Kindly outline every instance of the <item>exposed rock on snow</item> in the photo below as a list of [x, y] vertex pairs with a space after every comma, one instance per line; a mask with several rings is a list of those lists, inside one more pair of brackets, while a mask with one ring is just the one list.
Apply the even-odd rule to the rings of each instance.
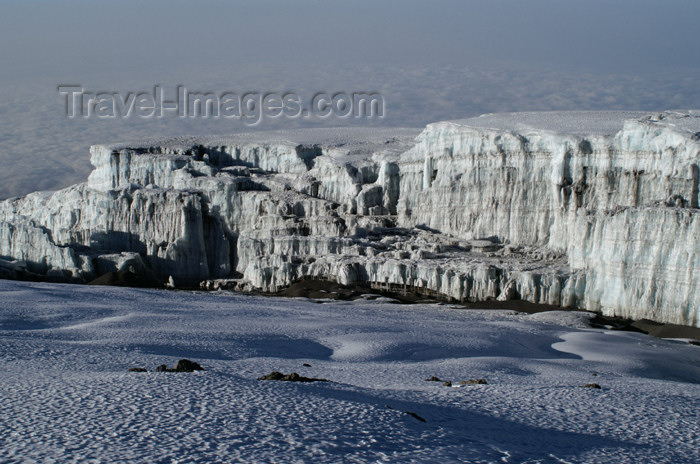
[[303, 278], [327, 278], [344, 285], [363, 284], [394, 291], [407, 290], [460, 301], [521, 299], [529, 302], [590, 309], [608, 315], [700, 326], [700, 217], [698, 211], [700, 168], [700, 112], [679, 111], [653, 114], [626, 112], [532, 113], [496, 115], [431, 124], [422, 133], [409, 129], [356, 129], [258, 133], [216, 138], [184, 138], [91, 147], [94, 170], [86, 183], [53, 193], [36, 193], [0, 203], [0, 275], [10, 275], [17, 266], [31, 273], [77, 282], [88, 281], [107, 272], [149, 270], [179, 286], [275, 291]]
[[156, 368], [156, 372], [189, 372], [202, 371], [204, 370], [199, 363], [186, 359], [180, 359], [177, 363], [174, 368], [168, 368], [166, 364], [161, 365]]
[[487, 381], [484, 379], [469, 379], [469, 380], [457, 382], [457, 385], [480, 385], [487, 384]]
[[304, 383], [317, 382], [328, 382], [328, 379], [317, 378], [313, 378], [302, 376], [295, 372], [286, 375], [277, 371], [274, 371], [269, 374], [260, 377], [256, 380], [266, 380], [281, 381], [300, 382]]

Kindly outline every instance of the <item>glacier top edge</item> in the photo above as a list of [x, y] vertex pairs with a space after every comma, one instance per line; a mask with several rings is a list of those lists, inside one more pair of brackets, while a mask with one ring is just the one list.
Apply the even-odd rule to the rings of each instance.
[[114, 150], [131, 149], [152, 146], [164, 147], [176, 149], [186, 149], [196, 145], [213, 146], [256, 144], [307, 145], [316, 145], [330, 148], [343, 147], [344, 151], [374, 151], [384, 145], [406, 145], [410, 147], [423, 128], [388, 127], [377, 128], [365, 127], [338, 127], [336, 128], [315, 128], [249, 132], [219, 135], [161, 137], [149, 139], [138, 139], [110, 144], [101, 144], [95, 145], [103, 149]]
[[[351, 154], [393, 153], [398, 154], [412, 147], [424, 128], [381, 127], [340, 127], [336, 128], [315, 128], [249, 132], [219, 135], [160, 137], [148, 139], [127, 140], [119, 143], [93, 145], [103, 150], [118, 150], [151, 147], [160, 147], [185, 150], [194, 146], [224, 146], [256, 144], [274, 144], [298, 146], [318, 146], [332, 150], [328, 153], [333, 157]], [[467, 119], [439, 121], [428, 125], [427, 129], [443, 126], [478, 130], [504, 131], [518, 133], [546, 132], [579, 137], [613, 136], [622, 130], [627, 123], [649, 124], [696, 138], [700, 130], [700, 110], [671, 110], [659, 112], [639, 111], [555, 111], [503, 113], [490, 113]]]
[[643, 123], [647, 122], [681, 132], [688, 132], [692, 134], [700, 131], [700, 110], [674, 110], [658, 112], [638, 111], [559, 111], [504, 113], [491, 113], [468, 119], [447, 121], [438, 124], [447, 124], [466, 128], [518, 132], [518, 133], [547, 131], [566, 135], [583, 136], [612, 136], [622, 130], [626, 122], [630, 121]]

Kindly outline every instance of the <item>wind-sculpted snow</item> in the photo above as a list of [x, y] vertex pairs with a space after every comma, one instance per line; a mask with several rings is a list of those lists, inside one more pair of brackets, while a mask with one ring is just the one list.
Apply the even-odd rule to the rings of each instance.
[[[3, 402], [0, 418], [0, 462], [239, 463], [437, 463], [642, 463], [692, 464], [700, 461], [700, 425], [696, 419], [700, 399], [700, 348], [679, 340], [664, 340], [637, 333], [588, 329], [589, 313], [566, 311], [529, 315], [512, 311], [466, 310], [448, 304], [414, 305], [261, 297], [222, 292], [167, 291], [0, 281], [0, 392]], [[331, 381], [301, 384], [255, 380], [273, 371], [325, 378]], [[160, 364], [174, 365], [181, 357], [197, 362], [206, 370], [189, 373], [154, 372]], [[488, 383], [462, 386], [459, 382], [482, 378]], [[453, 383], [453, 388], [427, 379], [434, 376]], [[140, 366], [149, 372], [127, 372]], [[603, 388], [581, 388], [594, 382]]]
[[0, 273], [10, 276], [36, 274], [84, 282], [109, 270], [153, 270], [158, 277], [180, 285], [274, 291], [306, 277], [334, 280], [343, 284], [365, 284], [393, 291], [410, 291], [461, 301], [522, 299], [530, 302], [591, 309], [607, 314], [700, 326], [700, 226], [698, 222], [698, 188], [700, 177], [700, 113], [693, 110], [650, 114], [630, 112], [534, 113], [505, 114], [431, 124], [422, 133], [409, 129], [357, 129], [275, 132], [222, 137], [165, 139], [132, 144], [93, 146], [91, 160], [95, 168], [87, 183], [51, 194], [38, 193], [0, 203]]

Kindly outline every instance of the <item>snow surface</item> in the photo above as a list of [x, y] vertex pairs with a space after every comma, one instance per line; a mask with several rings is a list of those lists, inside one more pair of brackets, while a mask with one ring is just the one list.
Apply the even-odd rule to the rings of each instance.
[[657, 122], [663, 121], [670, 116], [670, 120], [666, 123], [693, 132], [700, 130], [700, 125], [698, 117], [699, 112], [695, 110], [664, 112], [658, 120], [648, 112], [634, 111], [553, 111], [506, 113], [491, 113], [468, 119], [449, 121], [455, 125], [481, 129], [504, 130], [525, 133], [532, 131], [547, 131], [564, 134], [584, 136], [607, 136], [614, 135], [622, 129], [626, 121], [649, 118]]
[[[632, 463], [692, 463], [700, 461], [700, 425], [696, 416], [700, 403], [700, 348], [683, 342], [586, 328], [587, 312], [553, 312], [528, 315], [507, 311], [473, 311], [442, 305], [400, 305], [372, 302], [339, 302], [265, 298], [231, 293], [178, 292], [0, 281], [0, 431], [0, 463], [115, 462], [131, 463], [264, 462], [363, 463], [367, 462]], [[128, 368], [173, 364], [181, 357], [201, 362], [206, 371], [193, 373], [129, 373]], [[303, 384], [255, 380], [273, 370], [330, 379], [332, 383]], [[423, 380], [434, 375], [453, 382], [484, 377], [489, 384], [451, 388]], [[592, 381], [603, 389], [581, 388]], [[425, 419], [423, 423], [405, 412], [410, 411]]]

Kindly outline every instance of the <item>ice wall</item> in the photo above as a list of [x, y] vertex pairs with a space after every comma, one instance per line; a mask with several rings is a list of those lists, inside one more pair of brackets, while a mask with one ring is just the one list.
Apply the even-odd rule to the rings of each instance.
[[[697, 218], [700, 152], [698, 112], [687, 112], [635, 115], [635, 119], [620, 121], [620, 113], [609, 113], [490, 115], [470, 120], [431, 124], [421, 135], [417, 146], [407, 153], [402, 168], [399, 224], [408, 227], [420, 224], [464, 238], [495, 236], [502, 242], [523, 245], [539, 245], [568, 256], [571, 272], [583, 271], [587, 284], [580, 306], [610, 314], [688, 324], [700, 324], [700, 306], [698, 270], [700, 248]], [[569, 130], [559, 127], [563, 120]]]
[[698, 191], [700, 152], [700, 113], [692, 111], [653, 114], [622, 112], [542, 113], [505, 114], [431, 124], [424, 131], [348, 129], [263, 133], [217, 138], [187, 138], [93, 147], [91, 160], [95, 168], [87, 183], [51, 194], [38, 193], [0, 203], [0, 269], [11, 276], [20, 262], [32, 273], [81, 282], [111, 269], [148, 267], [164, 280], [171, 277], [178, 285], [275, 290], [303, 277], [329, 278], [346, 284], [363, 283], [395, 291], [409, 290], [460, 301], [521, 299], [533, 302], [596, 310], [607, 314], [700, 326]]

